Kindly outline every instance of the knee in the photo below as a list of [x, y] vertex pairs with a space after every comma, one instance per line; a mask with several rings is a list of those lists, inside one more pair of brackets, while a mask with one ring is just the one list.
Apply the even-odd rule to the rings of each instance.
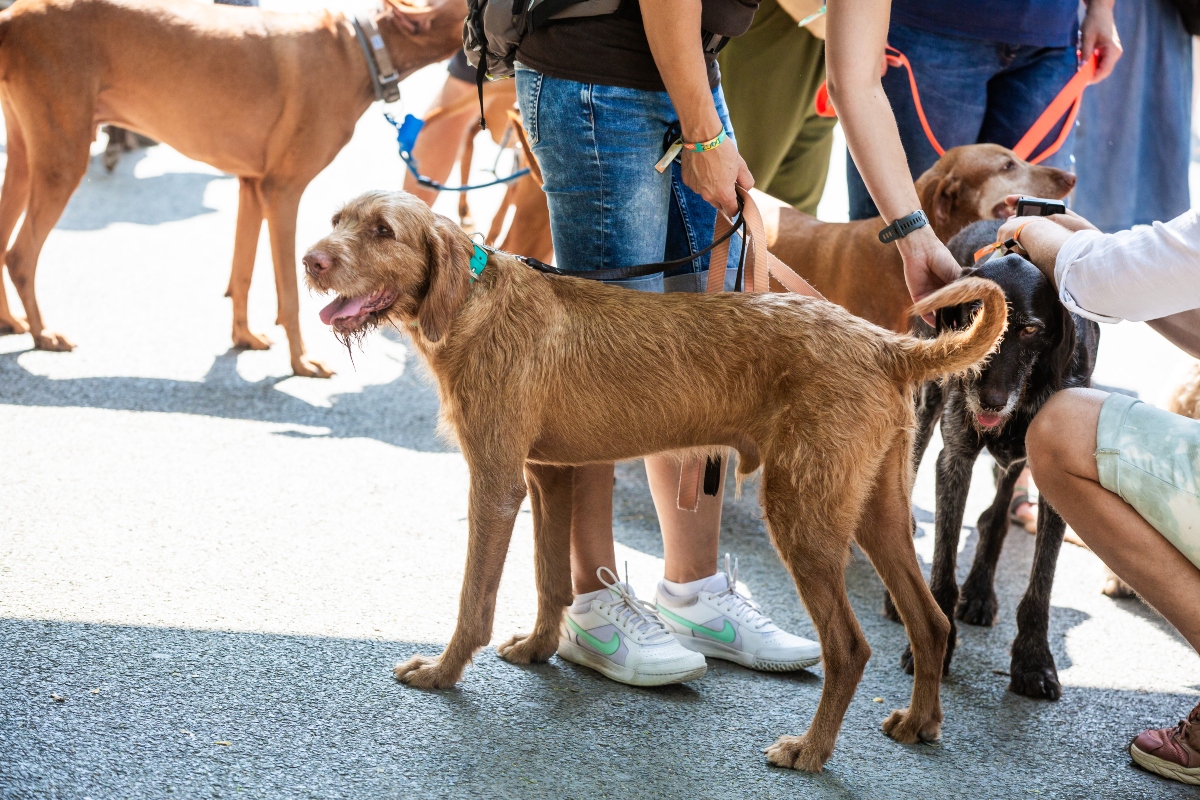
[[1029, 426], [1026, 437], [1026, 449], [1028, 464], [1039, 487], [1054, 481], [1066, 460], [1067, 451], [1078, 437], [1073, 435], [1086, 394], [1084, 390], [1068, 389], [1055, 394], [1046, 402]]

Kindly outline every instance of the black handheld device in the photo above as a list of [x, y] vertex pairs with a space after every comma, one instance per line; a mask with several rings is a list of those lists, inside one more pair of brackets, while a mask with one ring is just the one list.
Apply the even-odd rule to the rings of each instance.
[[1018, 199], [1016, 209], [1016, 216], [1047, 216], [1055, 214], [1062, 214], [1066, 212], [1065, 204], [1059, 200], [1023, 196]]

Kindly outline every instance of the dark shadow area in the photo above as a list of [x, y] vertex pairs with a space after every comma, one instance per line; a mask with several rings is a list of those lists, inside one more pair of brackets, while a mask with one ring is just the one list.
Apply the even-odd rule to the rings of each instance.
[[47, 407], [73, 407], [194, 414], [221, 418], [327, 427], [331, 436], [342, 438], [371, 438], [399, 447], [427, 452], [449, 452], [455, 450], [435, 435], [438, 406], [436, 390], [415, 370], [415, 359], [410, 359], [402, 376], [387, 384], [366, 386], [362, 391], [336, 396], [330, 408], [314, 406], [272, 388], [286, 378], [272, 377], [252, 383], [241, 378], [236, 369], [237, 351], [232, 349], [214, 360], [212, 367], [201, 382], [135, 377], [96, 377], [52, 380], [29, 372], [18, 363], [19, 353], [0, 354], [0, 404]]
[[456, 689], [429, 693], [402, 686], [391, 677], [391, 665], [418, 652], [437, 653], [437, 644], [6, 619], [0, 621], [0, 742], [0, 797], [415, 797], [858, 797], [1025, 797], [1200, 797], [1200, 792], [1141, 773], [1122, 752], [1125, 732], [1151, 719], [1167, 724], [1191, 707], [1189, 697], [1073, 688], [1057, 705], [979, 689], [963, 677], [944, 683], [946, 723], [941, 743], [901, 747], [881, 734], [879, 722], [908, 689], [884, 651], [873, 659], [846, 720], [835, 753], [823, 774], [814, 776], [769, 767], [760, 751], [779, 735], [802, 733], [816, 705], [822, 682], [810, 674], [787, 678], [712, 662], [704, 680], [664, 689], [630, 689], [555, 658], [546, 664], [515, 668], [483, 650]]
[[147, 157], [144, 149], [123, 154], [112, 175], [106, 172], [98, 155], [90, 160], [87, 173], [68, 204], [56, 227], [65, 230], [100, 230], [112, 224], [124, 222], [151, 225], [187, 219], [217, 211], [203, 204], [204, 191], [212, 181], [235, 180], [231, 177], [197, 172], [172, 172], [156, 176], [137, 178], [133, 174], [137, 163]]

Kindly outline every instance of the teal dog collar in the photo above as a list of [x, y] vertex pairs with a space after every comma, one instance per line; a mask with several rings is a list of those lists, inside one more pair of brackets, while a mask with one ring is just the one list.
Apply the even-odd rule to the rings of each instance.
[[488, 258], [488, 254], [480, 245], [474, 244], [474, 252], [470, 260], [469, 268], [472, 274], [471, 282], [474, 282], [482, 273], [486, 266]]

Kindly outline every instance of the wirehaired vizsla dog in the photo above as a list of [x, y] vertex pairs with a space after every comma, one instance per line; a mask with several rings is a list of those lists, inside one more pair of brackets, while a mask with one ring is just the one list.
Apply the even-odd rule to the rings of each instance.
[[[339, 13], [278, 13], [182, 0], [22, 0], [0, 14], [0, 99], [7, 131], [7, 164], [0, 200], [0, 262], [5, 261], [27, 317], [12, 313], [0, 282], [0, 332], [31, 332], [37, 349], [71, 350], [70, 339], [46, 327], [35, 294], [35, 274], [41, 247], [88, 168], [89, 148], [99, 125], [109, 123], [152, 137], [240, 179], [238, 218], [228, 295], [233, 301], [233, 343], [240, 348], [266, 349], [270, 340], [249, 330], [247, 298], [263, 218], [268, 223], [278, 299], [278, 320], [288, 336], [292, 369], [298, 375], [328, 377], [332, 372], [305, 353], [299, 325], [295, 248], [297, 207], [305, 187], [350, 140], [356, 122], [376, 97], [366, 59], [351, 23]], [[400, 78], [460, 48], [464, 2], [451, 0], [423, 9], [392, 0], [373, 17]], [[7, 246], [22, 211], [26, 218], [10, 252]]]
[[989, 353], [1005, 326], [1006, 309], [1000, 289], [988, 281], [962, 280], [926, 299], [921, 309], [979, 301], [984, 307], [967, 329], [925, 340], [880, 329], [823, 300], [784, 294], [651, 294], [535, 272], [507, 254], [492, 254], [476, 278], [470, 264], [476, 246], [460, 229], [409, 194], [376, 192], [351, 201], [333, 219], [333, 231], [303, 258], [311, 288], [338, 295], [321, 316], [345, 340], [388, 321], [407, 331], [437, 382], [444, 430], [456, 437], [470, 470], [468, 553], [456, 631], [441, 657], [417, 656], [395, 668], [397, 679], [423, 689], [450, 688], [491, 635], [496, 594], [516, 515], [527, 492], [532, 500], [539, 609], [533, 632], [511, 638], [498, 652], [511, 662], [544, 661], [556, 652], [563, 609], [573, 600], [569, 566], [572, 466], [677, 451], [738, 450], [738, 482], [762, 466], [761, 501], [773, 543], [793, 576], [820, 636], [826, 672], [821, 700], [807, 734], [780, 738], [767, 752], [773, 764], [816, 771], [827, 761], [870, 652], [847, 598], [844, 575], [851, 540], [858, 541], [895, 597], [918, 664], [910, 707], [893, 712], [882, 726], [897, 741], [936, 739], [942, 717], [938, 690], [949, 624], [924, 584], [911, 538], [909, 512], [912, 478], [913, 386], [927, 378], [971, 369]]

